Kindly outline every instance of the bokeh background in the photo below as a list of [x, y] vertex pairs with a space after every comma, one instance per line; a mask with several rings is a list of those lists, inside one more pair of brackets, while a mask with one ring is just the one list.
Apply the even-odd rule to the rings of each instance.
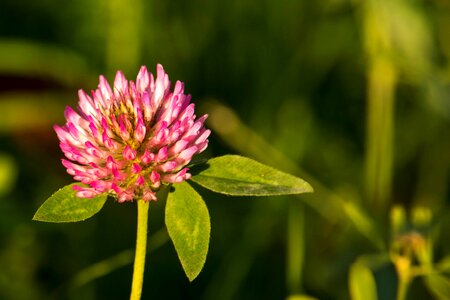
[[198, 188], [209, 208], [212, 224], [210, 249], [204, 270], [192, 284], [187, 281], [164, 227], [164, 198], [151, 206], [149, 251], [144, 284], [143, 299], [311, 299], [357, 299], [358, 286], [368, 295], [375, 284], [379, 299], [395, 299], [402, 279], [399, 269], [405, 261], [418, 269], [409, 289], [408, 299], [444, 298], [450, 294], [450, 283], [445, 274], [450, 272], [449, 172], [450, 151], [450, 2], [446, 0], [349, 0], [299, 1], [241, 0], [219, 1], [93, 0], [65, 1], [1, 0], [0, 9], [0, 299], [127, 299], [130, 288], [135, 230], [135, 204], [118, 204], [111, 199], [99, 214], [85, 222], [70, 224], [47, 224], [30, 221], [35, 211], [56, 189], [73, 181], [59, 162], [62, 157], [52, 125], [64, 123], [63, 112], [66, 105], [77, 106], [77, 89], [95, 90], [99, 73], [111, 80], [119, 68], [132, 80], [142, 64], [154, 72], [157, 63], [163, 64], [172, 81], [183, 80], [200, 113], [209, 113], [208, 125], [213, 131], [205, 158], [236, 152], [309, 180], [316, 194], [297, 197], [242, 198], [221, 196]]

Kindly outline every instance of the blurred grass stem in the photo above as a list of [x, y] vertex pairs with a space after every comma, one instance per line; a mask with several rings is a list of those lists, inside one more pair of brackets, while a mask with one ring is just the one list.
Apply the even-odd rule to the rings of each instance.
[[[98, 262], [93, 264], [77, 273], [74, 277], [69, 284], [72, 289], [78, 288], [95, 280], [101, 277], [105, 276], [118, 269], [133, 263], [134, 257], [134, 253], [133, 249], [127, 249], [117, 254]], [[153, 233], [148, 242], [147, 253], [154, 251], [162, 246], [169, 241], [169, 237], [165, 228], [163, 228]]]
[[287, 268], [287, 287], [290, 295], [300, 294], [302, 291], [302, 275], [304, 259], [304, 229], [305, 209], [303, 204], [296, 199], [292, 199], [289, 204], [288, 217], [287, 262], [286, 264]]
[[367, 60], [367, 117], [365, 177], [366, 181], [366, 198], [370, 206], [381, 216], [385, 213], [391, 196], [393, 153], [393, 123], [395, 92], [398, 74], [394, 60], [394, 46], [391, 40], [392, 31], [391, 24], [386, 21], [386, 2], [366, 1], [363, 20], [364, 24], [364, 41]]
[[369, 201], [378, 212], [382, 212], [386, 209], [391, 192], [393, 149], [392, 143], [393, 135], [393, 116], [394, 96], [396, 81], [396, 72], [393, 65], [389, 61], [382, 58], [377, 58], [369, 68], [368, 73], [368, 104], [367, 111], [368, 115], [367, 124], [367, 143], [366, 180], [367, 196]]

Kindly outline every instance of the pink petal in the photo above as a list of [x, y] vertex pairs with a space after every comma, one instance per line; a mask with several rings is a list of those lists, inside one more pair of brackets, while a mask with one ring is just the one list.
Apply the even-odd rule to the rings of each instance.
[[57, 125], [54, 125], [53, 127], [60, 141], [64, 143], [78, 144], [78, 143], [66, 129], [61, 127]]
[[111, 189], [111, 182], [108, 182], [100, 180], [97, 180], [92, 182], [91, 181], [90, 186], [93, 188], [98, 192], [102, 193], [107, 191]]
[[136, 150], [132, 149], [131, 147], [127, 145], [124, 150], [122, 154], [125, 159], [130, 160], [130, 161], [135, 159], [137, 154]]
[[90, 122], [89, 125], [89, 127], [93, 136], [96, 138], [94, 139], [101, 140], [101, 135], [100, 137], [99, 131], [95, 124], [92, 122]]
[[99, 194], [92, 188], [87, 188], [74, 185], [72, 188], [77, 191], [76, 196], [80, 198], [92, 198]]
[[66, 106], [64, 113], [64, 115], [67, 121], [77, 125], [80, 126], [86, 126], [88, 123], [85, 119], [81, 118], [79, 114], [74, 111], [70, 106]]
[[209, 136], [211, 132], [208, 128], [207, 130], [203, 130], [200, 134], [195, 141], [195, 144], [198, 145], [204, 142]]
[[129, 123], [128, 119], [126, 118], [124, 114], [121, 115], [119, 117], [120, 135], [124, 141], [128, 141], [130, 138], [130, 134], [128, 128], [132, 126], [127, 126]]
[[150, 122], [153, 116], [153, 112], [151, 104], [150, 96], [148, 92], [146, 91], [144, 91], [141, 100], [142, 98], [142, 105], [144, 114], [144, 118], [146, 122]]
[[118, 168], [118, 164], [114, 159], [112, 156], [108, 156], [106, 163], [106, 167], [110, 170], [113, 170], [114, 168]]
[[110, 137], [114, 136], [113, 132], [112, 132], [108, 123], [105, 117], [102, 117], [101, 122], [102, 127], [105, 133]]
[[205, 120], [207, 119], [208, 115], [204, 115], [198, 119], [197, 120], [188, 130], [185, 134], [184, 137], [188, 137], [197, 135], [199, 131], [202, 127]]
[[116, 168], [113, 168], [112, 171], [113, 177], [114, 175], [114, 180], [118, 182], [120, 182], [126, 179], [127, 177], [125, 173], [121, 172]]
[[151, 200], [155, 201], [157, 200], [156, 193], [150, 190], [149, 190], [145, 192], [144, 192], [143, 196], [143, 200], [146, 201], [153, 201]]
[[102, 141], [105, 146], [110, 150], [116, 150], [118, 149], [118, 145], [108, 136], [106, 132], [103, 132], [102, 137]]
[[122, 192], [122, 189], [114, 183], [111, 185], [111, 189], [117, 193], [115, 194], [118, 194]]
[[165, 161], [168, 158], [167, 153], [167, 148], [166, 146], [161, 148], [160, 147], [160, 151], [159, 149], [157, 156], [156, 154], [156, 161], [159, 162]]
[[145, 164], [149, 164], [151, 162], [155, 159], [155, 154], [150, 152], [147, 148], [144, 153], [141, 157], [141, 161]]
[[164, 71], [162, 65], [158, 64], [157, 67], [157, 77], [155, 83], [155, 89], [151, 99], [154, 107], [159, 107], [166, 93], [166, 89], [168, 88], [169, 82], [168, 77]]
[[90, 191], [79, 191], [81, 192], [77, 192], [76, 195], [79, 198], [92, 198], [96, 196], [97, 194], [96, 192]]
[[126, 201], [132, 201], [134, 196], [134, 195], [133, 191], [126, 190], [128, 191], [122, 191], [122, 192], [118, 194], [118, 202], [121, 203], [125, 202]]
[[184, 92], [184, 86], [183, 82], [179, 81], [176, 81], [174, 88], [173, 94], [176, 95], [180, 94]]
[[137, 186], [141, 186], [144, 185], [145, 181], [143, 176], [139, 176], [135, 183]]
[[79, 90], [78, 93], [79, 100], [79, 104], [80, 110], [85, 114], [83, 115], [90, 116], [88, 115], [96, 116], [97, 114], [92, 100], [83, 90]]
[[194, 154], [198, 151], [198, 147], [197, 146], [193, 146], [184, 150], [178, 155], [177, 160], [178, 161], [182, 160], [183, 161], [189, 162]]
[[125, 97], [128, 95], [128, 82], [125, 77], [122, 71], [118, 71], [116, 74], [114, 82], [114, 94], [116, 98], [120, 98]]
[[71, 175], [75, 175], [75, 171], [81, 171], [86, 172], [87, 167], [85, 166], [81, 166], [77, 164], [71, 162], [65, 159], [61, 159], [62, 163], [66, 168], [68, 173]]
[[169, 161], [167, 162], [159, 165], [154, 169], [164, 172], [170, 172], [172, 171], [178, 166], [177, 162], [173, 161]]
[[133, 163], [132, 168], [132, 172], [135, 174], [139, 174], [142, 170], [141, 166], [139, 164]]
[[138, 92], [143, 93], [148, 88], [150, 79], [149, 76], [149, 74], [146, 67], [145, 66], [141, 66], [140, 70], [137, 76], [136, 83]]
[[85, 142], [85, 144], [87, 153], [97, 158], [103, 158], [104, 156], [104, 152], [96, 146], [94, 145], [89, 141]]
[[203, 143], [197, 144], [197, 148], [200, 149], [196, 152], [198, 153], [201, 153], [202, 152], [207, 148], [208, 144], [208, 140], [204, 141]]
[[113, 93], [109, 84], [106, 79], [103, 75], [100, 75], [99, 80], [99, 85], [98, 87], [102, 95], [104, 100], [106, 100], [105, 102], [113, 98]]
[[[130, 102], [132, 110], [135, 114], [136, 115], [138, 110], [142, 109], [141, 108], [140, 93], [138, 92], [134, 82], [130, 80], [129, 84]], [[132, 99], [132, 104], [131, 102]]]
[[143, 121], [141, 116], [138, 120], [135, 131], [135, 140], [139, 142], [140, 143], [144, 140], [146, 133], [146, 127]]
[[168, 154], [170, 156], [171, 156], [175, 155], [179, 153], [187, 147], [190, 142], [186, 139], [183, 139], [178, 141], [169, 149]]
[[181, 121], [186, 120], [192, 118], [192, 117], [194, 113], [195, 104], [191, 103], [181, 112], [178, 118]]
[[162, 179], [164, 182], [171, 183], [179, 183], [190, 178], [191, 176], [188, 172], [187, 174], [188, 168], [185, 168], [183, 169], [177, 173], [173, 174], [165, 174]]
[[160, 180], [160, 176], [161, 178], [160, 174], [154, 171], [152, 171], [150, 176], [150, 180], [154, 183], [159, 182]]

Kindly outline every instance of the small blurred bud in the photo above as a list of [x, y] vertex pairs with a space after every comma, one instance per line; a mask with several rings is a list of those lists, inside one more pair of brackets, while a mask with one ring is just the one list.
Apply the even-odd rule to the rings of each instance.
[[406, 213], [404, 207], [399, 205], [393, 206], [390, 212], [391, 230], [391, 231], [394, 236], [398, 235], [403, 231], [405, 230], [407, 224], [405, 223], [407, 222], [406, 217]]
[[432, 213], [430, 209], [430, 208], [422, 206], [417, 206], [412, 209], [411, 214], [411, 219], [412, 225], [416, 228], [421, 228], [425, 227], [429, 225], [432, 219]]

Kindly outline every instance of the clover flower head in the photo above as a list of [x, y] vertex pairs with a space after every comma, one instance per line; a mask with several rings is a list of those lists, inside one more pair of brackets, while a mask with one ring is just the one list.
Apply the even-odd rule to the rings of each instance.
[[194, 115], [194, 104], [190, 102], [192, 96], [184, 94], [184, 83], [177, 81], [172, 92], [169, 78], [162, 66], [158, 64], [156, 80], [142, 65], [135, 82], [127, 80], [121, 70], [116, 73], [113, 89], [111, 88], [104, 76], [100, 76], [98, 88], [89, 95], [82, 90], [78, 91], [79, 103], [77, 112], [68, 106], [65, 111], [66, 124], [62, 126], [55, 125], [54, 128], [60, 141], [60, 146], [67, 159], [62, 159], [62, 163], [73, 178], [86, 185], [75, 186], [79, 198], [90, 198], [106, 192], [116, 197], [121, 202], [142, 199], [146, 201], [156, 200], [156, 193], [162, 184], [178, 183], [191, 178], [187, 166], [195, 154], [202, 152], [207, 147], [210, 130], [204, 128], [205, 115], [199, 118]]

